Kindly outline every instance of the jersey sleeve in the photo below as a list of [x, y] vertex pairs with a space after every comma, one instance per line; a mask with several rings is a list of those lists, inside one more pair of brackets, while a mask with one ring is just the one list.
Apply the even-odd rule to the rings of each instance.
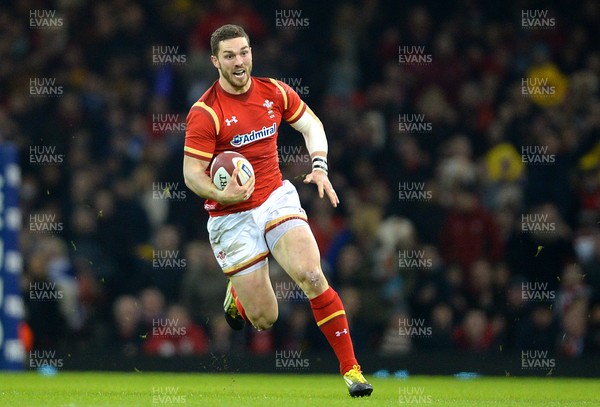
[[206, 161], [210, 161], [213, 157], [216, 145], [216, 140], [219, 129], [218, 119], [214, 110], [202, 102], [197, 102], [191, 108], [186, 120], [186, 131], [184, 149], [184, 154], [194, 158]]
[[298, 120], [303, 114], [307, 107], [304, 101], [300, 97], [295, 90], [293, 90], [290, 86], [279, 80], [271, 79], [271, 80], [276, 86], [278, 91], [277, 93], [280, 99], [280, 103], [282, 104], [283, 108], [282, 116], [284, 120], [291, 124]]

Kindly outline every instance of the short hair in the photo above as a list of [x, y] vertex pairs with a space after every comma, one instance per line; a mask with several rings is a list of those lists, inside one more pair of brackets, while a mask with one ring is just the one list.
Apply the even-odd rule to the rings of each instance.
[[219, 48], [219, 43], [222, 41], [234, 38], [245, 37], [249, 45], [250, 42], [249, 37], [245, 31], [241, 26], [231, 24], [227, 24], [222, 26], [213, 32], [210, 39], [211, 53], [212, 55], [217, 56]]

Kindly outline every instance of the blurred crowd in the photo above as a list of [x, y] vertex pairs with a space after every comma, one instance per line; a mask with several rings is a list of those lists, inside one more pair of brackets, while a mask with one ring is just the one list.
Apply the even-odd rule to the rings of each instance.
[[[203, 202], [184, 186], [182, 176], [183, 126], [189, 108], [218, 77], [209, 57], [209, 36], [214, 29], [227, 22], [244, 25], [250, 36], [254, 59], [253, 75], [275, 77], [293, 86], [323, 121], [329, 141], [330, 176], [343, 204], [337, 210], [318, 198], [315, 186], [301, 184], [302, 175], [310, 170], [302, 138], [287, 125], [280, 129], [281, 172], [297, 186], [321, 251], [326, 275], [343, 300], [359, 355], [367, 349], [389, 355], [432, 349], [495, 352], [541, 349], [572, 357], [600, 353], [600, 4], [594, 0], [576, 2], [556, 1], [545, 8], [550, 27], [527, 26], [521, 17], [530, 2], [400, 2], [380, 0], [313, 2], [291, 0], [247, 1], [24, 0], [0, 6], [0, 142], [15, 142], [21, 150], [23, 228], [21, 246], [24, 257], [23, 292], [34, 348], [45, 349], [67, 345], [74, 349], [112, 348], [126, 355], [144, 354], [165, 356], [222, 352], [270, 353], [277, 349], [327, 349], [304, 297], [274, 261], [270, 262], [274, 289], [280, 301], [280, 319], [271, 331], [233, 333], [225, 323], [221, 307], [226, 281], [209, 248]], [[54, 27], [37, 25], [34, 10], [54, 10]], [[60, 300], [40, 300], [39, 290], [60, 293]], [[543, 79], [542, 94], [531, 93], [531, 78]], [[281, 25], [281, 10], [296, 10], [296, 18]], [[55, 94], [35, 93], [42, 83]], [[401, 329], [422, 326], [409, 335]]]

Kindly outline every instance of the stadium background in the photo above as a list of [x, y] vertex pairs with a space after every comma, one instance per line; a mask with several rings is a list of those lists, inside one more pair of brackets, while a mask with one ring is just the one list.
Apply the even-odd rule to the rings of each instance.
[[[310, 169], [301, 137], [288, 126], [281, 126], [279, 151], [282, 171], [297, 186], [322, 252], [324, 270], [345, 303], [359, 360], [373, 354], [382, 358], [367, 367], [402, 368], [401, 357], [466, 354], [481, 360], [512, 360], [513, 374], [544, 374], [568, 365], [576, 368], [600, 353], [600, 104], [598, 100], [600, 9], [596, 1], [517, 2], [513, 4], [369, 1], [316, 3], [295, 1], [146, 2], [121, 0], [94, 2], [76, 1], [22, 1], [0, 5], [0, 142], [19, 147], [22, 176], [20, 195], [23, 225], [19, 243], [23, 259], [21, 286], [26, 325], [19, 325], [25, 348], [24, 368], [40, 367], [41, 361], [61, 361], [59, 368], [125, 368], [129, 359], [159, 369], [168, 360], [195, 370], [227, 369], [227, 361], [236, 357], [251, 370], [253, 357], [279, 360], [304, 357], [312, 369], [336, 370], [318, 363], [329, 351], [299, 290], [272, 261], [271, 274], [280, 304], [280, 318], [272, 331], [235, 333], [225, 325], [221, 310], [225, 281], [208, 245], [202, 201], [185, 188], [181, 174], [185, 116], [190, 106], [218, 76], [209, 61], [208, 42], [211, 31], [226, 22], [242, 24], [250, 35], [254, 61], [253, 75], [275, 77], [293, 86], [323, 121], [329, 139], [331, 178], [343, 204], [336, 211], [318, 198], [314, 186], [303, 186], [299, 178]], [[179, 356], [197, 356], [214, 362], [199, 364]], [[532, 369], [523, 368], [524, 357], [544, 366]]]

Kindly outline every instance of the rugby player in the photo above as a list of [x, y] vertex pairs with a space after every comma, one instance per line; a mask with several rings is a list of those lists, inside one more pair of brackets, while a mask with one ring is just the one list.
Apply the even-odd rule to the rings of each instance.
[[[282, 118], [302, 134], [312, 161], [312, 172], [305, 177], [304, 182], [316, 184], [319, 196], [326, 197], [335, 208], [340, 202], [328, 177], [327, 153], [328, 145], [322, 123], [296, 92], [283, 82], [269, 78], [252, 77], [252, 54], [249, 37], [242, 27], [228, 24], [217, 29], [211, 36], [211, 60], [220, 76], [191, 108], [187, 117], [183, 171], [186, 185], [197, 195], [206, 199], [204, 207], [209, 213], [208, 229], [210, 242], [217, 260], [229, 280], [224, 305], [225, 316], [232, 329], [242, 329], [246, 321], [259, 330], [271, 328], [278, 316], [278, 305], [268, 273], [268, 255], [272, 256], [307, 295], [317, 324], [337, 356], [341, 373], [351, 396], [369, 396], [373, 389], [363, 376], [355, 355], [344, 307], [337, 293], [328, 283], [320, 266], [320, 253], [295, 187], [282, 177], [278, 163], [277, 141], [278, 131]], [[235, 151], [246, 157], [254, 167], [254, 175], [242, 186], [237, 181], [237, 168], [224, 189], [220, 191], [211, 180], [208, 171], [212, 158], [225, 151]]]

